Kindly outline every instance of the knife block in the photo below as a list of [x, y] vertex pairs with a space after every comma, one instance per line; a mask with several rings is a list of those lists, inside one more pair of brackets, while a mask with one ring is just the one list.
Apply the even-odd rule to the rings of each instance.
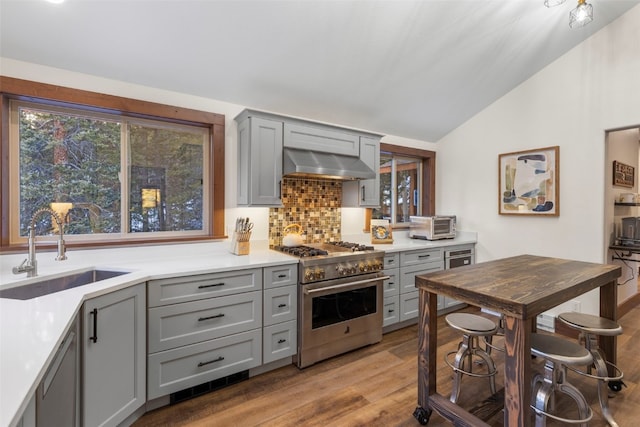
[[231, 252], [236, 255], [248, 255], [250, 252], [250, 238], [251, 234], [250, 230], [245, 232], [234, 232], [232, 237], [231, 248]]

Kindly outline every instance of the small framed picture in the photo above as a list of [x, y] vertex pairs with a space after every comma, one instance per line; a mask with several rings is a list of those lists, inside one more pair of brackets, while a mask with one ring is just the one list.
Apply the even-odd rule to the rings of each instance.
[[613, 161], [613, 185], [631, 188], [635, 185], [635, 169], [634, 167], [617, 161]]
[[388, 220], [381, 220], [371, 219], [371, 243], [374, 244], [389, 243], [393, 243], [392, 230]]

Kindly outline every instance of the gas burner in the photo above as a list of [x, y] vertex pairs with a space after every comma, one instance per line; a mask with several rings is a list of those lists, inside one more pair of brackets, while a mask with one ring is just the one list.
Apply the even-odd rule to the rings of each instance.
[[288, 254], [300, 257], [310, 257], [324, 255], [328, 255], [328, 251], [320, 249], [307, 246], [295, 246], [291, 247], [283, 246], [275, 246], [274, 249]]
[[374, 246], [369, 246], [362, 244], [348, 242], [340, 241], [338, 242], [327, 242], [328, 244], [340, 247], [349, 249], [354, 252], [363, 251], [367, 251], [374, 250]]

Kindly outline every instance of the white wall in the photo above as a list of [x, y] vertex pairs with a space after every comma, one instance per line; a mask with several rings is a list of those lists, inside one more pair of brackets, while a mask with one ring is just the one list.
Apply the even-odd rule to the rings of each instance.
[[[592, 262], [605, 262], [604, 219], [605, 174], [612, 173], [605, 165], [605, 130], [640, 124], [640, 6], [637, 6], [519, 86], [438, 142], [437, 205], [441, 211], [454, 212], [459, 215], [461, 228], [478, 231], [477, 262], [526, 253], [566, 258]], [[560, 147], [560, 217], [498, 216], [498, 154], [556, 145]], [[593, 292], [582, 301], [582, 311], [596, 313], [597, 301]]]

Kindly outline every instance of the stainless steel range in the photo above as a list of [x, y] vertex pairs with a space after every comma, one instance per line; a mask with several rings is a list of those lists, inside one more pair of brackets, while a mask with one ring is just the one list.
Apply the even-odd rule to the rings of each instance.
[[296, 362], [300, 369], [317, 362], [360, 347], [378, 342], [382, 339], [382, 313], [383, 299], [382, 284], [385, 277], [382, 273], [385, 253], [368, 246], [346, 242], [337, 242], [293, 247], [277, 247], [273, 248], [300, 258], [299, 278], [298, 331], [298, 351]]

